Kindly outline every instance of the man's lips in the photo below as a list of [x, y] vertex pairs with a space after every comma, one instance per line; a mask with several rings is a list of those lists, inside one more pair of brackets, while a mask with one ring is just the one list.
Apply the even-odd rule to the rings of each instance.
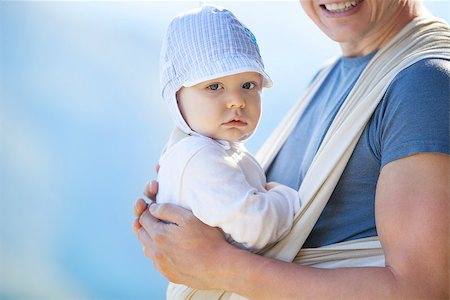
[[325, 4], [321, 4], [320, 7], [324, 10], [330, 13], [344, 13], [348, 11], [352, 10], [360, 4], [364, 0], [350, 0], [350, 1]]

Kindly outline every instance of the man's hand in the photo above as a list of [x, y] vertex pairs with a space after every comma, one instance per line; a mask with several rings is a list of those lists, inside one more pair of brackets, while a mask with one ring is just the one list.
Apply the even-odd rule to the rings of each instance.
[[[190, 211], [178, 206], [171, 204], [151, 204], [149, 209], [144, 209], [140, 216], [139, 221], [141, 227], [137, 229], [137, 235], [144, 248], [144, 253], [153, 263], [156, 269], [170, 281], [176, 283], [182, 283], [199, 288], [211, 288], [210, 280], [217, 275], [218, 270], [214, 270], [213, 265], [218, 266], [217, 262], [213, 263], [219, 252], [223, 251], [232, 246], [226, 242], [222, 233], [218, 228], [211, 227], [203, 223], [193, 215]], [[171, 223], [160, 222], [160, 219]]]
[[191, 212], [181, 207], [170, 204], [156, 204], [156, 195], [158, 191], [158, 182], [151, 181], [144, 187], [144, 195], [151, 200], [149, 204], [142, 198], [137, 200], [134, 206], [134, 213], [136, 217], [133, 226], [134, 231], [142, 245], [144, 253], [153, 263], [156, 269], [170, 281], [183, 283], [195, 287], [210, 287], [210, 280], [216, 271], [211, 267], [219, 252], [223, 251], [232, 246], [226, 242], [222, 233], [219, 229], [208, 226], [195, 217]]

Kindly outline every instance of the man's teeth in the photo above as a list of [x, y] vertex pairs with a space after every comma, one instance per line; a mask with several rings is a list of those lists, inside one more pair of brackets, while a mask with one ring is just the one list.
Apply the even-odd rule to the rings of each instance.
[[337, 3], [325, 4], [325, 7], [328, 11], [333, 12], [343, 12], [348, 10], [356, 6], [361, 1], [353, 0], [354, 1], [350, 1], [342, 3]]

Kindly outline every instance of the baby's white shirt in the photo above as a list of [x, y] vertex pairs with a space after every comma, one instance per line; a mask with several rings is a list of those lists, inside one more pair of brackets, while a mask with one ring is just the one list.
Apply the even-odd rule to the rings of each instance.
[[280, 184], [268, 191], [265, 189], [266, 177], [258, 162], [246, 149], [242, 143], [232, 143], [224, 141], [219, 141], [202, 136], [188, 136], [175, 144], [164, 152], [159, 162], [160, 167], [158, 175], [159, 187], [157, 197], [157, 203], [174, 203], [192, 211], [195, 216], [208, 225], [221, 228], [226, 236], [227, 240], [240, 247], [252, 251], [257, 251], [272, 243], [276, 242], [286, 235], [291, 229], [295, 213], [300, 209], [300, 203], [298, 191]]

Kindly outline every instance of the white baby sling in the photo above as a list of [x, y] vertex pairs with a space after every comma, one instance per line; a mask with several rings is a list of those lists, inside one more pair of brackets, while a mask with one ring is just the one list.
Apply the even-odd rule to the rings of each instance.
[[[285, 261], [321, 268], [385, 266], [384, 254], [378, 237], [365, 238], [312, 249], [301, 249], [323, 210], [335, 187], [367, 123], [383, 96], [390, 83], [399, 72], [418, 61], [427, 58], [439, 58], [450, 59], [450, 30], [446, 22], [433, 18], [416, 18], [398, 33], [388, 44], [381, 48], [368, 64], [338, 112], [326, 134], [304, 178], [299, 190], [299, 199], [303, 206], [296, 215], [292, 229], [288, 235], [276, 244], [259, 254]], [[310, 101], [331, 69], [333, 63], [323, 69], [301, 99], [292, 109], [267, 140], [256, 156], [265, 171], [266, 170], [295, 126]], [[240, 295], [221, 290], [198, 290], [182, 285], [170, 283], [167, 292], [167, 299], [246, 299]]]

